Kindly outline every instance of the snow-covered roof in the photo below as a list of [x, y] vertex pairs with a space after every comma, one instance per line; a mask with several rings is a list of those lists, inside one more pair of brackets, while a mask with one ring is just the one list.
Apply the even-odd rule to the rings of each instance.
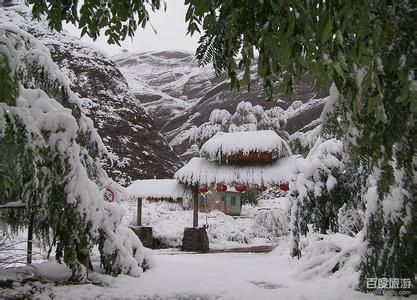
[[191, 190], [187, 189], [185, 185], [174, 179], [151, 179], [149, 180], [137, 180], [131, 183], [131, 185], [126, 188], [127, 194], [129, 198], [145, 198], [149, 197], [160, 198], [191, 198]]
[[270, 185], [278, 183], [281, 181], [288, 181], [292, 176], [298, 172], [296, 164], [296, 160], [299, 156], [291, 156], [269, 164], [259, 165], [240, 165], [218, 164], [217, 162], [209, 161], [203, 158], [193, 158], [184, 166], [175, 173], [174, 178], [186, 184], [209, 184], [222, 183], [231, 185], [236, 183], [248, 185], [264, 183], [262, 184]]
[[278, 134], [271, 130], [263, 130], [259, 131], [234, 132], [232, 133], [218, 132], [201, 147], [200, 155], [210, 160], [216, 160], [221, 159], [222, 156], [227, 156], [240, 153], [247, 154], [253, 152], [260, 153], [265, 152], [273, 154], [273, 157], [277, 157], [279, 158], [288, 156], [291, 152], [291, 151], [288, 145]]

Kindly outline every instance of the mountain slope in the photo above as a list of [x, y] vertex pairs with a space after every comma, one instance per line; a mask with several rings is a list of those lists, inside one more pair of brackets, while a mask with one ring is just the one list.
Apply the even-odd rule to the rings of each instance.
[[171, 178], [173, 174], [181, 165], [180, 160], [163, 138], [151, 117], [136, 98], [130, 91], [125, 79], [113, 62], [103, 54], [64, 32], [60, 33], [50, 31], [45, 23], [33, 20], [26, 7], [15, 6], [10, 8], [0, 8], [0, 22], [10, 22], [33, 35], [49, 48], [53, 60], [68, 77], [72, 83], [72, 90], [81, 97], [84, 113], [92, 119], [109, 152], [112, 161], [105, 161], [105, 168], [111, 177], [123, 184], [129, 184], [131, 180], [156, 177], [161, 178]]
[[[182, 155], [191, 149], [188, 139], [190, 129], [194, 126], [198, 126], [208, 121], [210, 113], [215, 109], [227, 109], [231, 114], [235, 112], [237, 104], [244, 100], [255, 105], [261, 105], [265, 110], [275, 106], [279, 106], [284, 109], [289, 109], [289, 105], [282, 100], [283, 94], [276, 93], [277, 100], [268, 102], [263, 93], [262, 83], [256, 76], [256, 65], [251, 68], [252, 79], [251, 88], [248, 92], [245, 87], [238, 92], [230, 90], [230, 82], [226, 75], [216, 77], [211, 66], [200, 67], [192, 54], [181, 52], [163, 51], [132, 54], [126, 52], [113, 58], [128, 82], [133, 92], [152, 116], [162, 133], [178, 155]], [[309, 80], [306, 78], [299, 81], [295, 86], [296, 95], [294, 100], [303, 102], [304, 104], [288, 111], [288, 120], [286, 129], [290, 134], [296, 132], [317, 119], [320, 115], [324, 105], [323, 98], [329, 94], [326, 88], [318, 94], [312, 91]]]

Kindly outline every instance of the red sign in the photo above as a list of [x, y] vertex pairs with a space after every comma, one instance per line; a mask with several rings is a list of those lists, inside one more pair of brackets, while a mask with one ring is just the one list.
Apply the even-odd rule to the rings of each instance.
[[106, 187], [106, 189], [104, 195], [104, 199], [109, 202], [113, 202], [115, 199], [115, 195], [113, 191], [112, 191], [110, 187]]

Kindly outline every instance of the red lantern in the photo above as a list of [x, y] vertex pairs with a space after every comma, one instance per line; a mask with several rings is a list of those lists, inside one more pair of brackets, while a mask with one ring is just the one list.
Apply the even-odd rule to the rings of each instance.
[[216, 187], [216, 190], [219, 192], [223, 192], [227, 191], [227, 186], [223, 184], [219, 183], [218, 183]]
[[263, 184], [257, 185], [259, 184], [255, 184], [254, 186], [256, 190], [261, 191], [259, 192], [263, 192], [267, 190], [267, 187]]
[[207, 193], [208, 191], [208, 186], [206, 185], [200, 185], [198, 188], [199, 193]]
[[279, 188], [283, 191], [288, 191], [289, 189], [289, 184], [287, 182], [283, 182], [279, 184]]
[[246, 186], [242, 184], [236, 184], [234, 187], [237, 192], [241, 192], [241, 193], [246, 191]]

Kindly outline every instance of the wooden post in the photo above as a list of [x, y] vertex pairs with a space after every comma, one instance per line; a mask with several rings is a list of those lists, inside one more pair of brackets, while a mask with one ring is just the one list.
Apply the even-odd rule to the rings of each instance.
[[32, 246], [33, 232], [33, 228], [32, 221], [30, 221], [30, 223], [28, 227], [27, 250], [27, 264], [31, 264], [32, 262]]
[[137, 226], [141, 226], [142, 224], [141, 225], [142, 209], [142, 198], [138, 198], [137, 201]]
[[198, 198], [199, 194], [198, 189], [199, 188], [195, 187], [193, 193], [193, 227], [198, 227], [198, 209], [199, 211], [198, 202]]

